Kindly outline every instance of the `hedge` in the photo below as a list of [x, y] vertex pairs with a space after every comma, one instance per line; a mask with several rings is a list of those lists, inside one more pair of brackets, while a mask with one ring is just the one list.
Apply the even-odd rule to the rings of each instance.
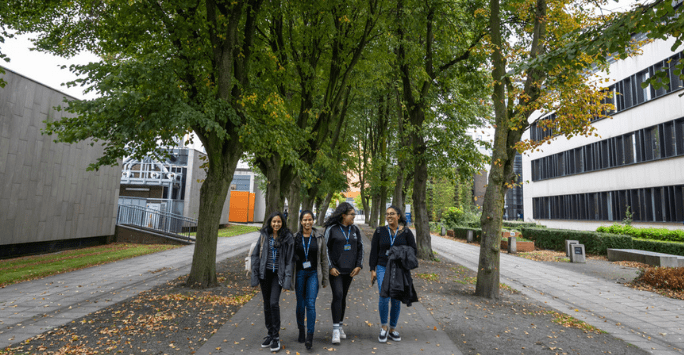
[[616, 224], [608, 227], [602, 226], [597, 229], [598, 232], [612, 233], [615, 234], [629, 235], [636, 238], [665, 241], [684, 242], [684, 231], [680, 230], [673, 230], [662, 228], [636, 228], [631, 226]]
[[659, 241], [644, 239], [633, 238], [632, 241], [633, 245], [633, 249], [657, 252], [661, 253], [684, 256], [684, 243], [675, 243], [671, 242]]
[[522, 233], [524, 238], [535, 242], [535, 247], [560, 251], [565, 251], [565, 240], [578, 240], [580, 244], [584, 244], [586, 253], [591, 254], [607, 255], [607, 248], [626, 249], [633, 249], [632, 239], [630, 236], [602, 233], [591, 231], [583, 231], [541, 228], [536, 227], [534, 228], [522, 228]]
[[470, 229], [474, 231], [473, 241], [478, 242], [480, 242], [482, 233], [482, 230], [479, 228], [473, 228], [461, 226], [453, 227], [453, 229], [455, 238], [462, 239], [467, 239], [467, 233]]
[[503, 221], [503, 227], [505, 228], [518, 230], [522, 228], [545, 228], [544, 226], [538, 225], [535, 223], [530, 222], [508, 221]]

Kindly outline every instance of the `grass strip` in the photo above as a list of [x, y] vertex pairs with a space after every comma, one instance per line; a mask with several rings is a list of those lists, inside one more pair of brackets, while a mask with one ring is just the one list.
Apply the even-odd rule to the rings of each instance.
[[[87, 255], [81, 254], [81, 256], [72, 258], [63, 258], [63, 254], [53, 254], [45, 256], [31, 257], [24, 257], [28, 259], [34, 258], [42, 261], [38, 264], [34, 263], [16, 267], [13, 269], [0, 273], [0, 287], [4, 287], [8, 285], [49, 276], [57, 274], [112, 262], [120, 260], [176, 248], [178, 246], [168, 245], [146, 245], [124, 244], [115, 243], [106, 246], [89, 248], [91, 253], [93, 248], [97, 248], [97, 252], [91, 255]], [[50, 257], [53, 257], [53, 262], [45, 259]], [[0, 265], [4, 266], [1, 260]]]
[[[260, 227], [244, 225], [235, 224], [231, 224], [219, 229], [218, 232], [218, 237], [231, 237], [248, 233], [259, 231]], [[189, 234], [189, 236], [193, 237], [197, 236], [195, 232]]]
[[90, 255], [96, 253], [106, 252], [111, 251], [113, 247], [123, 246], [125, 244], [110, 244], [99, 246], [89, 247], [78, 249], [68, 250], [57, 253], [22, 257], [2, 260], [0, 260], [0, 271], [25, 265], [42, 263], [46, 261], [50, 262], [55, 261], [59, 258], [66, 258]]

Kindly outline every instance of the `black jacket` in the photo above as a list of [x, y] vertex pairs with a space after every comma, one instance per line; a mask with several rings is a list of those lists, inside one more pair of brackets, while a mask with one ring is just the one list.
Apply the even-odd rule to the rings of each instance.
[[362, 268], [364, 252], [363, 249], [363, 236], [360, 230], [357, 226], [353, 225], [344, 229], [350, 228], [349, 238], [350, 250], [345, 251], [344, 246], [347, 242], [343, 232], [339, 223], [326, 228], [325, 234], [325, 238], [328, 254], [328, 258], [330, 265], [330, 269], [335, 268], [342, 274], [349, 274], [357, 267]]
[[[288, 290], [293, 290], [294, 250], [294, 238], [290, 232], [278, 237], [283, 239], [279, 241], [278, 264], [278, 268], [277, 273], [280, 286]], [[254, 288], [259, 284], [259, 280], [264, 278], [266, 267], [267, 259], [269, 255], [269, 241], [270, 236], [263, 231], [261, 231], [257, 244], [251, 256], [251, 265], [252, 269], [251, 284]]]
[[412, 247], [406, 246], [398, 246], [394, 245], [390, 250], [388, 258], [388, 263], [381, 288], [380, 296], [399, 300], [403, 303], [410, 307], [413, 302], [418, 302], [418, 298], [411, 277], [410, 270], [414, 269], [418, 267], [418, 263], [415, 251]]

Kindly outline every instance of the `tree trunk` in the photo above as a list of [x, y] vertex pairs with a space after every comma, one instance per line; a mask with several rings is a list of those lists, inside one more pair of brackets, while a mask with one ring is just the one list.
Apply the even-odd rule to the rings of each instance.
[[[380, 196], [379, 192], [375, 192], [372, 196], [371, 203], [371, 210], [370, 223], [369, 225], [373, 228], [377, 228], [378, 226], [378, 218], [380, 206]], [[373, 190], [377, 191], [379, 189], [375, 188]]]
[[413, 192], [413, 205], [412, 209], [415, 222], [414, 223], [416, 231], [416, 241], [418, 249], [418, 257], [427, 260], [434, 260], [433, 251], [431, 245], [431, 238], [429, 226], [429, 218], [427, 214], [426, 198], [427, 178], [428, 180], [427, 163], [423, 160], [418, 160], [415, 165]]
[[366, 189], [365, 185], [363, 181], [361, 181], [361, 185], [360, 190], [361, 199], [364, 211], [364, 221], [366, 225], [370, 225], [370, 216], [371, 212], [370, 208], [369, 200], [365, 193]]
[[[311, 189], [308, 189], [307, 193], [302, 194], [301, 199], [301, 207], [302, 211], [305, 210], [313, 211], [314, 202], [315, 198], [314, 197], [315, 195], [312, 196], [310, 192], [311, 192]], [[316, 190], [316, 194], [318, 192], [317, 188]]]
[[264, 159], [265, 168], [266, 172], [263, 172], [267, 180], [266, 202], [265, 211], [264, 222], [265, 224], [271, 213], [278, 211], [283, 211], [284, 204], [284, 200], [281, 189], [281, 176], [280, 157], [278, 153], [273, 153], [273, 155], [267, 159]]
[[323, 201], [321, 210], [319, 213], [317, 220], [317, 225], [322, 226], [324, 223], [325, 219], [325, 215], [329, 207], [333, 194], [332, 190], [331, 192], [328, 193]]
[[301, 181], [298, 175], [293, 179], [288, 196], [288, 216], [287, 225], [290, 230], [294, 233], [298, 230], [299, 226], [299, 213], [300, 209], [301, 189]]
[[198, 288], [217, 287], [216, 266], [217, 239], [221, 215], [226, 198], [238, 160], [238, 158], [231, 159], [223, 157], [215, 164], [211, 164], [205, 180], [200, 189], [200, 198], [198, 222], [192, 265], [186, 283], [189, 287]]
[[381, 172], [381, 180], [383, 183], [380, 194], [379, 199], [378, 213], [379, 219], [379, 225], [384, 227], [386, 220], [385, 222], [384, 214], [386, 209], [385, 207], [387, 203], [388, 188], [385, 184], [385, 180], [387, 179], [387, 172], [386, 165], [383, 165]]

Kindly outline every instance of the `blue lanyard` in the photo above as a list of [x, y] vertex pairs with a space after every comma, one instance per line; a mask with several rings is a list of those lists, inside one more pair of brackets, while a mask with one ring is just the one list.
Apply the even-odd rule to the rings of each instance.
[[397, 236], [399, 230], [397, 226], [397, 230], [394, 235], [393, 237], [391, 231], [391, 230], [388, 225], [387, 228], [390, 238], [390, 246], [392, 247], [394, 243]]
[[308, 258], [309, 250], [310, 246], [312, 237], [310, 236], [308, 241], [308, 245], [304, 243], [304, 238], [302, 234], [302, 242], [304, 250], [305, 256], [305, 258], [308, 262]]
[[351, 225], [349, 228], [349, 232], [347, 233], [346, 234], [340, 225], [339, 227], [346, 239], [346, 244], [349, 244], [349, 239], [351, 232]]
[[276, 262], [276, 257], [277, 251], [275, 247], [274, 246], [274, 240], [272, 237], [270, 240], [270, 245], [272, 254], [273, 266], [273, 270], [271, 271], [275, 272]]

